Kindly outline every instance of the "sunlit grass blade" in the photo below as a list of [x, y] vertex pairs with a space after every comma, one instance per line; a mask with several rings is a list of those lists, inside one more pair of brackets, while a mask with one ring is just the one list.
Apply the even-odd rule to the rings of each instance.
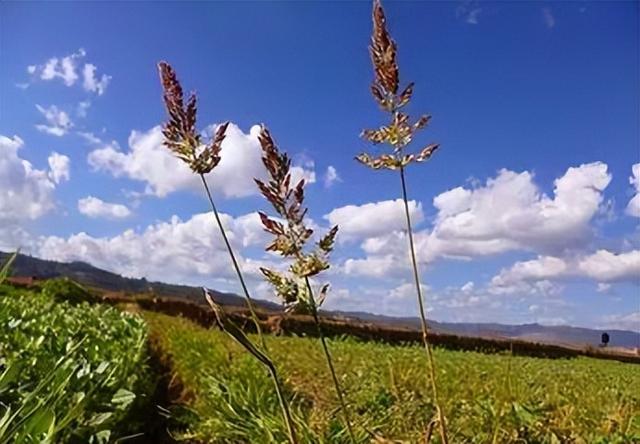
[[13, 263], [17, 257], [19, 253], [19, 250], [9, 256], [5, 261], [0, 268], [0, 284], [1, 284], [5, 281], [8, 276], [10, 272], [11, 267]]

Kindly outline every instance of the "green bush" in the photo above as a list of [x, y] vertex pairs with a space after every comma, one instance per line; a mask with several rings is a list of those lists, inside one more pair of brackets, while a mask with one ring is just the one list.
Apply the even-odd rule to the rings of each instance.
[[[58, 279], [40, 293], [0, 286], [0, 398], [0, 444], [15, 442], [65, 442], [92, 443], [111, 442], [120, 435], [131, 431], [126, 424], [132, 407], [141, 396], [146, 396], [149, 389], [146, 359], [146, 326], [138, 316], [122, 312], [107, 306], [77, 303], [81, 287]], [[61, 294], [75, 302], [60, 302]]]
[[56, 300], [57, 301], [63, 301], [72, 304], [78, 304], [84, 302], [88, 302], [92, 303], [99, 302], [99, 297], [78, 283], [66, 277], [46, 280], [42, 286], [41, 285], [43, 294]]

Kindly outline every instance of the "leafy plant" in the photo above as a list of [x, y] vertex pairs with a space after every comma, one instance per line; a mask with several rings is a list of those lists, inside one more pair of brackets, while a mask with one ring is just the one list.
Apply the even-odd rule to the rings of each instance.
[[95, 443], [108, 441], [127, 429], [122, 423], [127, 416], [133, 401], [144, 393], [146, 328], [139, 317], [108, 307], [64, 302], [53, 295], [0, 287], [0, 322], [4, 327], [0, 331], [0, 443], [17, 442], [86, 442]]
[[263, 152], [262, 160], [269, 174], [269, 181], [265, 182], [255, 179], [257, 185], [263, 195], [271, 204], [283, 221], [273, 219], [262, 212], [258, 212], [265, 230], [274, 236], [274, 240], [266, 247], [266, 251], [272, 251], [293, 260], [288, 273], [283, 273], [263, 267], [261, 271], [282, 301], [287, 311], [312, 314], [314, 320], [326, 360], [344, 417], [346, 427], [352, 442], [356, 442], [351, 423], [350, 417], [326, 341], [318, 315], [318, 309], [323, 303], [329, 288], [328, 284], [321, 285], [316, 298], [309, 279], [330, 267], [328, 257], [333, 248], [339, 226], [335, 226], [319, 240], [311, 251], [306, 247], [314, 231], [306, 225], [304, 219], [308, 209], [304, 207], [304, 192], [305, 180], [301, 178], [296, 185], [291, 185], [291, 160], [286, 153], [280, 151], [274, 142], [267, 128], [262, 126], [259, 139]]
[[[195, 94], [191, 94], [185, 103], [182, 87], [173, 68], [167, 62], [160, 62], [158, 66], [164, 92], [163, 97], [170, 120], [163, 126], [164, 143], [175, 155], [189, 166], [192, 171], [200, 177], [218, 227], [225, 244], [240, 283], [260, 341], [260, 346], [255, 346], [238, 327], [226, 331], [243, 345], [248, 346], [247, 350], [267, 367], [273, 378], [274, 384], [280, 400], [284, 419], [288, 429], [291, 443], [297, 443], [295, 429], [276, 368], [268, 358], [268, 350], [256, 311], [241, 270], [220, 218], [205, 176], [217, 166], [221, 159], [220, 154], [228, 123], [219, 125], [213, 138], [205, 144], [196, 129], [197, 101]], [[216, 305], [211, 298], [206, 298], [219, 317], [223, 315], [222, 308]], [[232, 323], [220, 323], [224, 327], [231, 327]]]
[[396, 58], [397, 54], [397, 46], [387, 30], [386, 19], [380, 0], [374, 0], [373, 11], [373, 33], [371, 39], [370, 51], [375, 77], [371, 90], [372, 95], [383, 111], [389, 113], [391, 119], [390, 123], [377, 129], [365, 129], [361, 136], [375, 145], [383, 143], [390, 146], [392, 152], [375, 157], [367, 153], [360, 154], [355, 158], [361, 163], [375, 170], [384, 169], [399, 171], [400, 175], [409, 244], [424, 345], [428, 357], [430, 382], [436, 406], [440, 435], [443, 443], [448, 443], [445, 417], [438, 398], [435, 362], [428, 337], [428, 329], [414, 243], [407, 193], [405, 174], [405, 168], [412, 163], [419, 163], [428, 160], [438, 148], [439, 144], [429, 144], [417, 153], [406, 153], [406, 149], [416, 133], [426, 127], [432, 116], [424, 115], [411, 124], [409, 116], [402, 109], [411, 101], [414, 83], [410, 83], [399, 93], [399, 69]]

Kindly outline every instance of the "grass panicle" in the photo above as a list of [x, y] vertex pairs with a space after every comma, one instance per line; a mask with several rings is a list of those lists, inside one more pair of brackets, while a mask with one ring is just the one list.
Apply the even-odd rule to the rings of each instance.
[[440, 145], [434, 143], [428, 144], [416, 153], [408, 153], [407, 148], [414, 139], [415, 134], [426, 127], [431, 119], [431, 115], [423, 115], [413, 122], [404, 110], [411, 100], [415, 84], [410, 83], [400, 91], [400, 78], [397, 60], [397, 45], [389, 33], [383, 8], [379, 0], [373, 0], [373, 29], [370, 47], [370, 52], [374, 70], [374, 80], [371, 86], [371, 93], [382, 110], [389, 114], [391, 122], [376, 129], [365, 129], [360, 136], [375, 145], [387, 144], [391, 151], [375, 157], [367, 153], [362, 153], [355, 157], [361, 163], [375, 170], [383, 169], [398, 170], [400, 174], [402, 192], [413, 273], [415, 284], [424, 345], [429, 360], [429, 377], [437, 413], [437, 419], [442, 443], [448, 443], [445, 416], [438, 398], [435, 362], [428, 336], [428, 328], [419, 274], [409, 210], [405, 168], [412, 163], [420, 163], [430, 159]]
[[280, 219], [271, 218], [263, 212], [259, 212], [264, 229], [274, 237], [273, 241], [266, 247], [267, 251], [275, 252], [283, 257], [293, 259], [288, 272], [281, 272], [262, 267], [261, 271], [267, 280], [273, 287], [288, 312], [311, 314], [314, 320], [326, 360], [344, 417], [346, 427], [352, 442], [356, 442], [352, 428], [350, 416], [320, 321], [318, 311], [325, 299], [329, 289], [329, 284], [322, 285], [315, 296], [310, 279], [330, 267], [329, 255], [333, 248], [338, 230], [338, 226], [333, 227], [317, 241], [313, 248], [306, 247], [314, 232], [304, 223], [307, 210], [304, 206], [304, 195], [305, 179], [300, 179], [296, 184], [292, 184], [291, 167], [291, 160], [286, 153], [279, 150], [267, 128], [262, 126], [259, 139], [263, 152], [262, 159], [270, 178], [265, 182], [255, 178], [257, 185], [264, 197], [270, 202]]
[[254, 305], [240, 267], [221, 220], [205, 175], [211, 172], [220, 162], [222, 145], [229, 122], [226, 122], [218, 126], [211, 140], [205, 143], [196, 128], [197, 108], [197, 99], [193, 92], [185, 102], [182, 87], [173, 68], [167, 62], [160, 62], [158, 66], [163, 90], [163, 98], [169, 118], [163, 127], [164, 143], [178, 158], [187, 164], [192, 171], [200, 177], [217, 224], [242, 288], [249, 311], [259, 337], [260, 347], [256, 346], [244, 335], [238, 336], [239, 329], [234, 329], [232, 323], [222, 321], [224, 312], [221, 307], [215, 304], [205, 290], [205, 295], [219, 320], [223, 329], [266, 367], [271, 375], [279, 398], [290, 441], [293, 444], [297, 443], [295, 429], [283, 388], [277, 373], [276, 367], [268, 357], [268, 349]]

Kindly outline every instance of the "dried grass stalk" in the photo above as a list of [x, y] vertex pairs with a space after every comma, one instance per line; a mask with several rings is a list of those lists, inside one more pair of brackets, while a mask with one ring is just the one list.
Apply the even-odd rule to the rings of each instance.
[[390, 115], [390, 123], [377, 129], [365, 129], [360, 136], [375, 145], [384, 144], [389, 146], [390, 152], [375, 157], [367, 153], [362, 153], [355, 157], [357, 161], [375, 170], [384, 169], [399, 170], [400, 174], [410, 252], [422, 331], [423, 341], [429, 364], [429, 377], [436, 410], [441, 442], [448, 443], [445, 417], [438, 396], [435, 362], [428, 335], [428, 327], [419, 275], [408, 203], [408, 197], [405, 174], [405, 168], [411, 164], [424, 162], [430, 159], [440, 145], [432, 143], [415, 153], [407, 153], [406, 148], [413, 140], [416, 133], [425, 128], [431, 119], [431, 115], [424, 115], [412, 123], [409, 115], [402, 111], [412, 98], [415, 83], [410, 83], [398, 94], [400, 81], [397, 60], [397, 45], [388, 32], [385, 15], [380, 0], [373, 0], [373, 29], [370, 47], [370, 51], [375, 77], [371, 89], [372, 95], [381, 108]]

